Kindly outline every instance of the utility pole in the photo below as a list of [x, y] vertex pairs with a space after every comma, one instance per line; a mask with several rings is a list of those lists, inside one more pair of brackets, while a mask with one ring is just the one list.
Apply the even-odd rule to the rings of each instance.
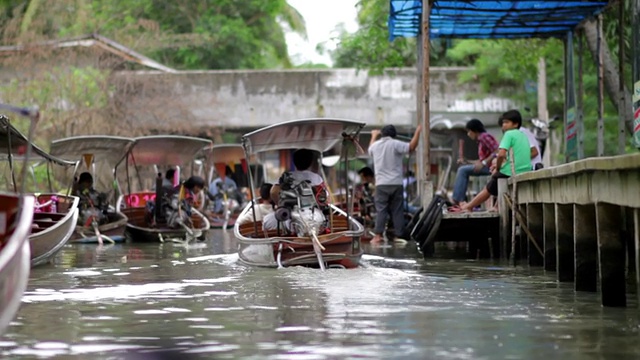
[[422, 24], [421, 28], [422, 50], [422, 67], [421, 71], [422, 79], [421, 89], [422, 105], [421, 113], [422, 117], [422, 134], [421, 132], [422, 156], [423, 162], [425, 166], [423, 174], [422, 189], [421, 196], [424, 208], [428, 205], [433, 195], [433, 186], [430, 180], [431, 172], [430, 149], [430, 91], [429, 82], [430, 78], [429, 74], [430, 60], [430, 20], [431, 0], [422, 0]]

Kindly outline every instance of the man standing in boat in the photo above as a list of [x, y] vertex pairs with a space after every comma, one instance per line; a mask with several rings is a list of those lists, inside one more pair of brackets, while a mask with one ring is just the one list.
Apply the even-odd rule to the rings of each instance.
[[[404, 231], [403, 193], [403, 157], [417, 148], [422, 127], [419, 124], [410, 142], [408, 143], [395, 139], [397, 132], [393, 125], [387, 125], [380, 130], [372, 130], [371, 139], [368, 152], [374, 163], [376, 188], [375, 195], [376, 218], [375, 235], [371, 241], [372, 245], [383, 241], [382, 237], [388, 217], [391, 216], [393, 223], [396, 237], [394, 241], [399, 242], [405, 241], [397, 237]], [[381, 134], [383, 138], [377, 140]]]

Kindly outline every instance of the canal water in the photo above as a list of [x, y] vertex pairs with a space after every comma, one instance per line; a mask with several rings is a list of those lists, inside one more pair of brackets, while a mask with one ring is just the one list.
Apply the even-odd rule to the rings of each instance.
[[325, 272], [306, 268], [270, 269], [252, 268], [239, 263], [234, 253], [235, 243], [228, 233], [215, 232], [205, 244], [189, 248], [176, 244], [125, 244], [99, 249], [94, 245], [66, 246], [53, 264], [33, 269], [20, 311], [0, 342], [0, 357], [10, 359], [190, 359], [195, 358], [240, 359], [634, 359], [640, 358], [639, 314], [633, 294], [628, 308], [602, 308], [596, 293], [573, 293], [572, 284], [557, 284], [552, 275], [542, 271], [496, 265], [488, 261], [435, 259], [424, 262], [412, 243], [404, 247], [368, 247], [361, 268], [350, 270], [331, 269]]

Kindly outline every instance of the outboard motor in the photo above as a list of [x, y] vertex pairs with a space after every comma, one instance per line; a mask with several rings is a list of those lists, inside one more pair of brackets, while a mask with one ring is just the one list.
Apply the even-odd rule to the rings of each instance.
[[279, 181], [281, 189], [278, 204], [278, 208], [275, 213], [276, 219], [281, 222], [290, 221], [290, 229], [299, 237], [311, 235], [314, 231], [316, 235], [324, 231], [325, 225], [325, 218], [316, 200], [316, 196], [310, 183], [305, 181], [297, 183], [290, 172], [285, 172], [281, 177]]

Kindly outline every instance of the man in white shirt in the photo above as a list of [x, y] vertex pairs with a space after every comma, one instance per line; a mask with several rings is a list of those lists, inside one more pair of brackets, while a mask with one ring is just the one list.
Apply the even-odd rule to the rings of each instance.
[[[272, 187], [272, 183], [263, 183], [260, 188], [260, 199], [257, 199], [256, 203], [252, 205], [252, 203], [248, 203], [249, 210], [246, 212], [244, 212], [237, 218], [236, 223], [240, 225], [254, 221], [254, 210], [255, 212], [255, 221], [262, 221], [265, 216], [274, 212], [274, 206], [271, 201], [270, 192]], [[255, 209], [251, 211], [250, 207], [255, 205]]]
[[[400, 236], [404, 230], [403, 193], [403, 156], [415, 150], [418, 144], [422, 125], [418, 125], [413, 137], [409, 143], [394, 139], [397, 134], [394, 125], [387, 125], [381, 130], [373, 130], [371, 140], [368, 151], [374, 162], [376, 189], [375, 195], [376, 223], [374, 231], [375, 235], [371, 241], [372, 245], [381, 242], [388, 216], [392, 218], [396, 237]], [[403, 239], [396, 238], [395, 240], [402, 241]], [[378, 140], [380, 133], [383, 137]]]
[[536, 170], [542, 167], [542, 161], [540, 152], [539, 143], [534, 134], [524, 126], [520, 127], [520, 131], [524, 133], [528, 138], [531, 149], [531, 154], [532, 156], [531, 161], [533, 170]]

